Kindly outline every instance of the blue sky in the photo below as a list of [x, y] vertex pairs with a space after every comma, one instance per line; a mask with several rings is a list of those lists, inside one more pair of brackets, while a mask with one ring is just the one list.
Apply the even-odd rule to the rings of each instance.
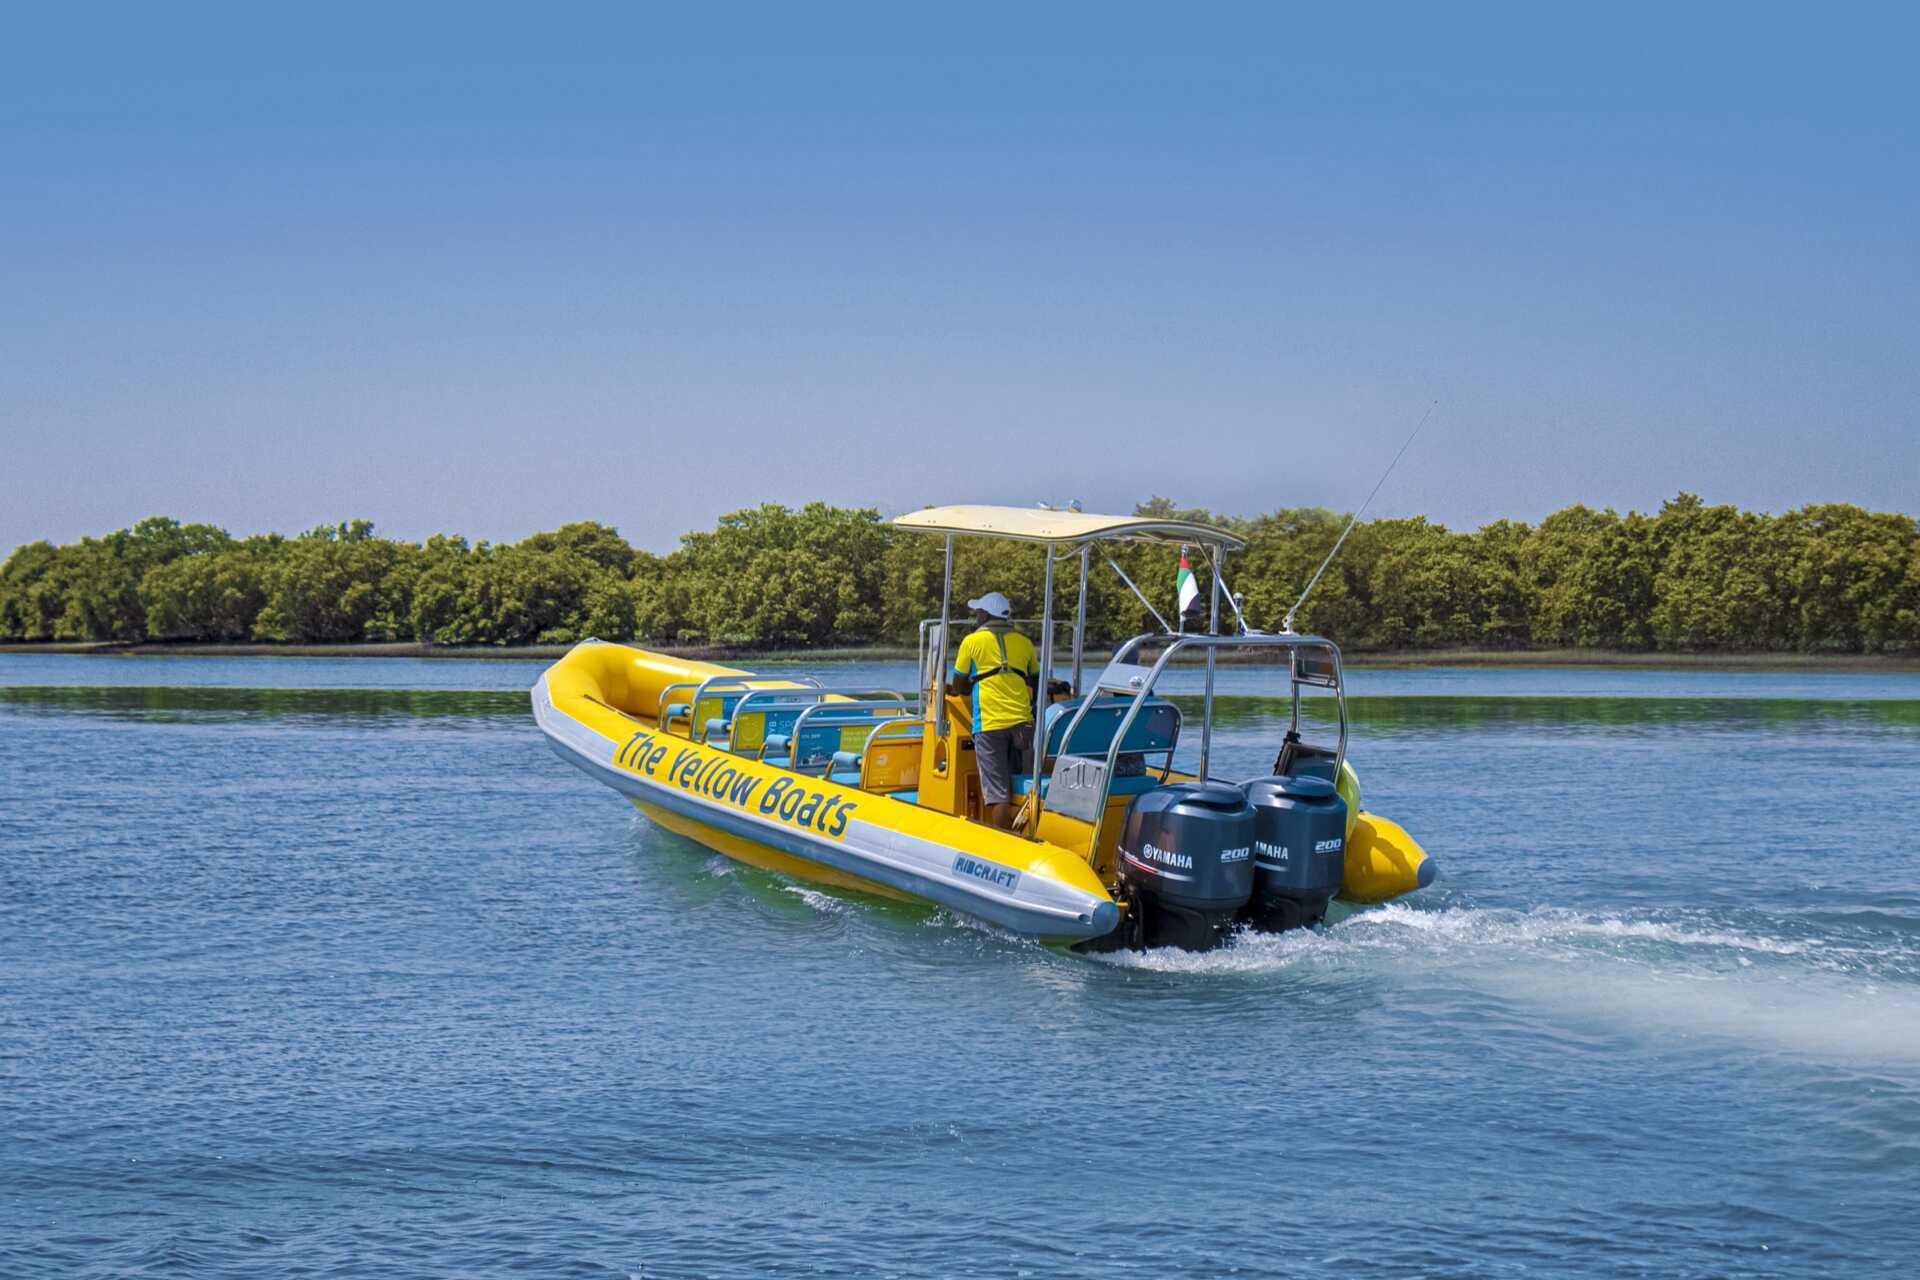
[[250, 533], [363, 515], [397, 536], [450, 531], [499, 540], [590, 517], [656, 549], [738, 505], [817, 498], [897, 511], [931, 502], [1064, 500], [1121, 509], [1153, 492], [1237, 512], [1359, 501], [1430, 400], [1440, 408], [1375, 507], [1467, 527], [1504, 515], [1531, 519], [1572, 501], [1648, 509], [1681, 488], [1767, 510], [1832, 499], [1912, 512], [1920, 473], [1919, 5], [967, 6], [933, 18], [904, 6], [735, 8], [703, 25], [633, 5], [15, 5], [0, 44], [0, 545], [101, 532], [161, 511]]

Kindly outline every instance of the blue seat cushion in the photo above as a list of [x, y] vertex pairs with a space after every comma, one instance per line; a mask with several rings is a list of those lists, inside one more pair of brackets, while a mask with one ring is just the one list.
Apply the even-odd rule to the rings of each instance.
[[[1121, 751], [1154, 753], [1173, 749], [1178, 736], [1180, 717], [1177, 707], [1164, 699], [1150, 697], [1130, 727]], [[1104, 697], [1087, 712], [1075, 734], [1070, 754], [1105, 756], [1120, 723], [1131, 706], [1131, 699]], [[1065, 734], [1079, 706], [1079, 699], [1052, 704], [1048, 709], [1046, 754], [1050, 757], [1062, 754]]]

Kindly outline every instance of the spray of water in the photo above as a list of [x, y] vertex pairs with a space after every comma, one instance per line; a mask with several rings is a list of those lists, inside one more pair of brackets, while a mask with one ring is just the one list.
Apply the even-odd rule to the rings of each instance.
[[1326, 978], [1390, 985], [1417, 978], [1529, 1004], [1551, 1019], [1589, 1023], [1621, 1031], [1731, 1043], [1829, 1058], [1857, 1058], [1920, 1063], [1920, 993], [1900, 958], [1828, 939], [1789, 937], [1702, 920], [1671, 920], [1542, 908], [1531, 910], [1452, 908], [1431, 910], [1396, 904], [1355, 914], [1329, 928], [1276, 935], [1244, 935], [1225, 949], [1199, 954], [1165, 950], [1104, 956], [1105, 963], [1164, 973]]

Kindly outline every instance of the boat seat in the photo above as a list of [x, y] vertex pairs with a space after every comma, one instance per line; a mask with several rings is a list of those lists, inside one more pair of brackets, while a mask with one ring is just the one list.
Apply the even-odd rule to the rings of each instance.
[[[1121, 747], [1122, 753], [1143, 755], [1169, 753], [1176, 747], [1182, 722], [1178, 707], [1163, 698], [1149, 698], [1129, 729]], [[1104, 758], [1111, 747], [1115, 734], [1131, 705], [1130, 698], [1108, 698], [1091, 707], [1075, 733], [1070, 755]], [[1066, 731], [1082, 700], [1070, 699], [1050, 705], [1047, 715], [1046, 756], [1051, 759], [1061, 755]], [[1140, 776], [1114, 778], [1109, 794], [1120, 795], [1138, 794], [1160, 785], [1152, 770]], [[1013, 790], [1018, 796], [1031, 793], [1032, 773], [1015, 773], [1012, 778]], [[1047, 788], [1043, 782], [1041, 793], [1044, 798]]]
[[[911, 717], [863, 717], [851, 715], [834, 726], [841, 734], [841, 745], [833, 751], [822, 772], [822, 776], [835, 783], [891, 793], [917, 780], [923, 722]], [[867, 761], [865, 750], [882, 725], [899, 725], [904, 720], [919, 732], [911, 739], [897, 736], [881, 739], [874, 749], [872, 762]], [[803, 750], [801, 758], [809, 764], [816, 762]], [[807, 730], [810, 737], [814, 726], [810, 720]], [[849, 749], [849, 742], [858, 744], [859, 749]]]
[[789, 767], [799, 771], [816, 771], [825, 776], [836, 770], [851, 767], [857, 778], [861, 759], [859, 752], [872, 730], [890, 717], [876, 714], [871, 704], [848, 704], [813, 713], [796, 736], [784, 738]]
[[890, 798], [910, 804], [918, 805], [918, 789], [892, 791], [886, 793]]
[[790, 744], [790, 735], [802, 708], [794, 705], [775, 705], [759, 707], [749, 704], [746, 710], [734, 715], [730, 749], [741, 755], [759, 755], [764, 742], [766, 757], [784, 756]]
[[[1121, 748], [1123, 752], [1156, 754], [1173, 750], [1177, 743], [1181, 727], [1181, 714], [1174, 704], [1164, 698], [1150, 697], [1130, 727]], [[1091, 708], [1076, 731], [1070, 754], [1104, 756], [1110, 748], [1114, 736], [1131, 705], [1129, 698], [1106, 698]], [[1082, 700], [1077, 698], [1051, 704], [1047, 711], [1047, 736], [1045, 754], [1052, 758], [1063, 753], [1066, 731]]]
[[[815, 715], [809, 721], [796, 744], [791, 731], [798, 718], [798, 710], [779, 716], [780, 729], [765, 734], [765, 758], [770, 761], [795, 756], [800, 767], [815, 767], [830, 764], [839, 750], [847, 720]], [[749, 731], [737, 735], [744, 749], [752, 744], [748, 741], [752, 736]], [[769, 720], [773, 720], [776, 713], [769, 712]]]
[[890, 721], [891, 729], [869, 737], [863, 744], [864, 753], [859, 761], [862, 788], [885, 793], [917, 788], [926, 728], [924, 721], [912, 717]]
[[735, 708], [746, 695], [745, 689], [718, 693], [711, 693], [698, 699], [698, 706], [689, 701], [676, 701], [666, 704], [662, 711], [659, 724], [663, 731], [669, 730], [676, 721], [685, 720], [688, 725], [688, 737], [693, 737], [695, 724], [706, 726], [706, 736], [711, 736], [716, 719], [723, 727], [721, 731], [725, 733]]
[[732, 713], [746, 694], [746, 690], [733, 690], [719, 693], [710, 693], [692, 702], [678, 701], [668, 703], [662, 711], [660, 728], [668, 731], [675, 722], [683, 719], [687, 722], [689, 738], [696, 738], [695, 727], [701, 728], [697, 739], [704, 742], [718, 734], [723, 736], [730, 733]]

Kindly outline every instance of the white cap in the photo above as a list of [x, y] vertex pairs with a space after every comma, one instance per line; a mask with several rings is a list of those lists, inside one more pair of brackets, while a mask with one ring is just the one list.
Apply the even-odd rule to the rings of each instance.
[[1004, 594], [994, 591], [967, 602], [969, 608], [982, 610], [992, 616], [1003, 619], [1010, 618], [1012, 611], [1012, 604]]

